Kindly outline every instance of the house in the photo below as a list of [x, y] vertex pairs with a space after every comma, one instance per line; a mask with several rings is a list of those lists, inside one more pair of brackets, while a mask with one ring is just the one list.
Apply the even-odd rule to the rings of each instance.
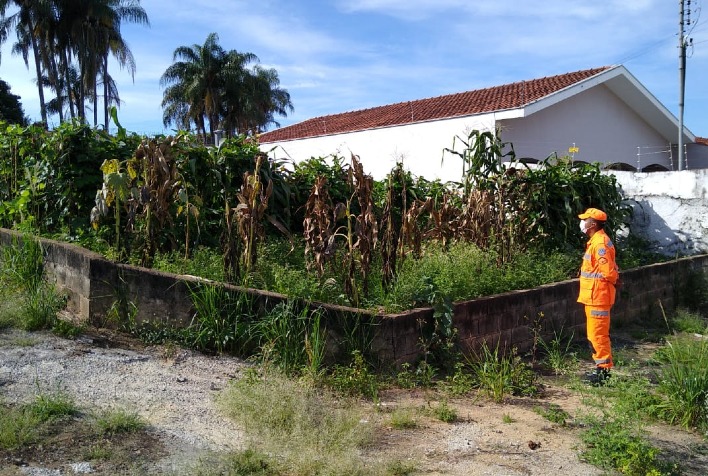
[[[457, 155], [442, 152], [447, 148], [459, 150], [470, 131], [501, 131], [501, 141], [512, 142], [517, 158], [528, 161], [541, 160], [553, 154], [570, 156], [576, 161], [599, 162], [611, 168], [637, 171], [678, 170], [677, 152], [678, 120], [622, 65], [591, 69], [471, 91], [318, 117], [262, 134], [260, 138], [261, 149], [273, 158], [288, 158], [298, 161], [335, 154], [348, 157], [353, 153], [359, 157], [366, 171], [378, 179], [382, 178], [400, 161], [414, 174], [429, 179], [460, 180], [463, 164]], [[686, 168], [708, 168], [708, 143], [684, 127], [683, 141], [686, 146]]]

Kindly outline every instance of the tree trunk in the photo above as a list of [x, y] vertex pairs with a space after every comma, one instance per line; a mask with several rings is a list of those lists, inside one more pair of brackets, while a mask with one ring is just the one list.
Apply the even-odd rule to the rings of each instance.
[[[36, 38], [33, 33], [30, 34], [34, 57], [37, 79], [38, 91], [39, 95], [41, 116], [43, 124], [46, 130], [48, 127], [48, 120], [46, 107], [43, 88], [42, 74], [40, 60]], [[34, 26], [31, 25], [32, 29], [31, 32], [34, 32]]]
[[107, 133], [109, 129], [109, 107], [108, 84], [107, 78], [108, 76], [108, 54], [106, 53], [103, 57], [103, 86], [104, 94], [103, 98], [104, 110], [104, 129]]
[[56, 58], [54, 54], [50, 54], [49, 56], [51, 64], [51, 76], [55, 84], [55, 91], [57, 95], [58, 111], [59, 119], [60, 123], [64, 123], [64, 109], [63, 111], [64, 103], [64, 85], [61, 73], [57, 65]]
[[68, 55], [65, 50], [62, 55], [63, 67], [64, 78], [67, 97], [69, 104], [70, 118], [75, 119], [76, 115], [74, 105], [75, 98], [73, 97], [72, 90], [71, 78], [69, 72], [69, 60]]

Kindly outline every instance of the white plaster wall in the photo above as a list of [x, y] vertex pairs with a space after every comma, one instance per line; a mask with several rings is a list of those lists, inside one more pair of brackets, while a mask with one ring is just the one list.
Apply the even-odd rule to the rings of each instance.
[[[462, 162], [452, 154], [443, 152], [446, 147], [461, 150], [462, 146], [455, 136], [465, 138], [471, 130], [493, 130], [495, 123], [502, 129], [501, 140], [513, 143], [518, 158], [529, 157], [541, 160], [556, 152], [559, 156], [568, 155], [569, 147], [574, 145], [580, 149], [573, 157], [578, 161], [608, 163], [625, 163], [641, 169], [651, 165], [660, 165], [674, 171], [679, 165], [669, 152], [669, 142], [655, 130], [604, 85], [599, 85], [525, 117], [519, 117], [521, 110], [513, 110], [475, 116], [414, 124], [261, 145], [261, 149], [272, 158], [287, 159], [298, 162], [314, 157], [337, 155], [349, 158], [352, 153], [360, 157], [365, 171], [377, 179], [383, 179], [399, 160], [414, 174], [428, 179], [461, 180]], [[689, 144], [687, 148], [688, 169], [708, 168], [708, 146]]]
[[610, 173], [616, 177], [624, 195], [633, 208], [634, 214], [630, 229], [655, 244], [657, 250], [669, 255], [682, 254], [708, 253], [708, 169], [667, 172], [639, 173], [614, 171]]
[[591, 163], [626, 163], [639, 169], [652, 164], [659, 164], [672, 170], [668, 152], [669, 144], [665, 139], [604, 85], [599, 85], [524, 118], [501, 121], [502, 139], [513, 143], [517, 157], [527, 157], [543, 160], [554, 152], [561, 156], [569, 155], [569, 147], [575, 145], [580, 151], [574, 154], [574, 159]]
[[370, 174], [376, 179], [383, 179], [391, 171], [398, 161], [402, 161], [406, 169], [429, 180], [440, 179], [444, 181], [460, 181], [462, 173], [462, 163], [457, 156], [447, 153], [443, 154], [444, 148], [453, 148], [453, 142], [456, 150], [461, 150], [461, 145], [455, 136], [460, 136], [466, 139], [468, 133], [473, 130], [492, 130], [495, 118], [493, 114], [482, 115], [438, 121], [419, 123], [397, 127], [390, 127], [346, 134], [342, 134], [276, 143], [262, 144], [260, 149], [268, 153], [269, 157], [280, 159], [286, 158], [298, 162], [314, 157], [326, 157], [334, 154], [349, 159], [352, 153], [358, 156], [366, 173]]

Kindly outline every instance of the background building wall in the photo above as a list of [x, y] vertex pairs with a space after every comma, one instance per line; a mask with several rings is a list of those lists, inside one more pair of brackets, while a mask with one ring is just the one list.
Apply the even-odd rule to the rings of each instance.
[[599, 162], [604, 164], [625, 163], [638, 169], [654, 164], [658, 164], [672, 171], [672, 162], [667, 141], [604, 85], [599, 85], [526, 117], [500, 121], [503, 141], [513, 143], [517, 157], [542, 160], [555, 152], [559, 156], [569, 155], [569, 148], [574, 145], [580, 150], [574, 154], [574, 159], [590, 163]]
[[460, 146], [460, 141], [455, 139], [456, 134], [466, 138], [466, 134], [473, 130], [490, 130], [494, 124], [494, 114], [410, 124], [405, 126], [390, 127], [350, 133], [265, 144], [261, 144], [261, 150], [268, 152], [269, 157], [279, 159], [286, 158], [298, 163], [313, 157], [341, 156], [348, 160], [352, 154], [358, 156], [366, 173], [370, 174], [376, 179], [383, 179], [395, 166], [397, 162], [402, 161], [406, 169], [429, 180], [440, 179], [444, 181], [461, 181], [462, 163], [456, 155], [442, 152], [446, 148], [452, 148], [454, 144]]

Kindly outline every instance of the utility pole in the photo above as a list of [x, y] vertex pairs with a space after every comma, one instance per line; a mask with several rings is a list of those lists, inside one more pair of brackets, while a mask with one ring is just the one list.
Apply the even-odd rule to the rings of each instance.
[[[687, 42], [685, 34], [685, 24], [690, 25], [690, 12], [691, 0], [683, 0], [679, 0], [679, 115], [678, 119], [679, 123], [678, 134], [678, 171], [684, 170], [685, 166], [684, 144], [683, 137], [684, 125], [683, 127], [684, 105], [685, 81], [686, 63], [686, 50]], [[686, 23], [684, 20], [684, 6], [686, 1], [688, 2], [688, 19]]]

